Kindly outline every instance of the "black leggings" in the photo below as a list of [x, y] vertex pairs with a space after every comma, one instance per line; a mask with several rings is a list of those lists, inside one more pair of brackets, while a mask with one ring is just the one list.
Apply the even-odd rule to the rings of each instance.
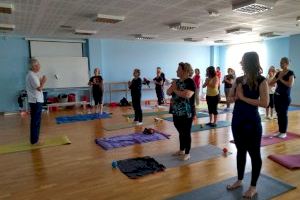
[[207, 106], [208, 104], [208, 110], [209, 114], [212, 114], [217, 115], [218, 113], [217, 109], [219, 100], [219, 95], [215, 95], [217, 96], [206, 96]]
[[256, 184], [260, 174], [262, 162], [260, 151], [262, 132], [261, 120], [258, 113], [254, 114], [254, 115], [250, 112], [248, 116], [252, 116], [253, 117], [245, 119], [239, 115], [233, 115], [232, 122], [232, 131], [235, 143], [237, 150], [237, 162], [238, 180], [243, 180], [246, 162], [247, 152], [249, 153], [251, 159], [252, 169], [252, 173], [251, 186], [256, 186]]
[[277, 113], [278, 120], [279, 132], [282, 133], [286, 133], [288, 125], [288, 108], [291, 102], [291, 98], [288, 96], [276, 95], [276, 94], [274, 95], [275, 109]]
[[181, 117], [174, 115], [173, 114], [173, 119], [174, 125], [179, 133], [180, 149], [181, 151], [185, 151], [185, 154], [189, 154], [191, 147], [191, 130], [193, 119], [194, 118]]
[[163, 103], [163, 99], [164, 101], [163, 97], [164, 99], [163, 94], [163, 90], [161, 86], [159, 87], [155, 87], [155, 89], [158, 101], [158, 105], [162, 105]]
[[134, 109], [135, 117], [134, 116], [134, 121], [137, 121], [142, 122], [143, 120], [143, 116], [141, 106], [141, 96], [132, 96], [132, 105]]

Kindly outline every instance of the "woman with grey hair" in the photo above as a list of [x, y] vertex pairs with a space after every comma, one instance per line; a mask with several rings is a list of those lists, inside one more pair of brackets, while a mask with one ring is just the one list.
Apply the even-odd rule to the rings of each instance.
[[30, 113], [31, 117], [30, 130], [30, 141], [32, 145], [36, 145], [40, 144], [39, 140], [40, 128], [41, 121], [42, 107], [44, 100], [43, 93], [42, 89], [43, 89], [47, 79], [46, 76], [42, 76], [41, 79], [38, 75], [39, 70], [40, 72], [40, 65], [37, 59], [33, 58], [31, 59], [30, 60], [30, 70], [27, 75], [26, 78], [26, 89], [28, 97], [28, 101], [30, 106]]

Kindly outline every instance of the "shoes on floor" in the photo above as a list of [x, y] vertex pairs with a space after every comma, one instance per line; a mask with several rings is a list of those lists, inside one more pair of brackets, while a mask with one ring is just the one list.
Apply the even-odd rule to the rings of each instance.
[[181, 159], [184, 161], [186, 161], [190, 159], [191, 158], [190, 154], [186, 154], [182, 155]]
[[287, 134], [285, 133], [281, 133], [276, 136], [277, 137], [283, 139], [287, 137]]
[[171, 155], [176, 156], [180, 156], [185, 155], [185, 151], [182, 151], [180, 150]]

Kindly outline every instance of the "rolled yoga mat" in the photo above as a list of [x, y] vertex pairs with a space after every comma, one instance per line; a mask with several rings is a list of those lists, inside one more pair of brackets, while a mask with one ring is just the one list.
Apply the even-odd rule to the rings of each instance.
[[293, 155], [269, 155], [268, 158], [289, 169], [300, 169], [300, 154], [297, 154]]

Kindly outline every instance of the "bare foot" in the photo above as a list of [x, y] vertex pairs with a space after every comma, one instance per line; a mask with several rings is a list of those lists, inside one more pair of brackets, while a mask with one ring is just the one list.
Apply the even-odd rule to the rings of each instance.
[[246, 199], [253, 199], [257, 194], [256, 187], [252, 186], [250, 186], [248, 190], [244, 193], [243, 198]]
[[230, 185], [227, 185], [227, 188], [226, 186], [227, 190], [234, 190], [242, 186], [242, 180], [237, 180], [237, 181]]

